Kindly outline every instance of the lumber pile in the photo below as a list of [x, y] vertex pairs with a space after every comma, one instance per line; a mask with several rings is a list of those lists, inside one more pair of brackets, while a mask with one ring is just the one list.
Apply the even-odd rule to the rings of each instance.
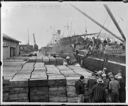
[[66, 102], [67, 101], [66, 98], [66, 79], [65, 78], [54, 65], [46, 65], [48, 78], [49, 93], [49, 102]]
[[25, 62], [23, 61], [14, 61], [8, 62], [10, 61], [5, 61], [3, 65], [3, 101], [9, 101], [10, 86], [9, 80], [11, 80], [15, 75], [15, 74], [21, 70], [23, 64], [25, 64]]
[[48, 82], [46, 72], [46, 70], [43, 63], [36, 63], [35, 66], [35, 68], [31, 75], [31, 77], [29, 81], [29, 87], [30, 93], [29, 98], [30, 96], [30, 102], [48, 102]]
[[26, 63], [21, 62], [9, 63], [9, 62], [4, 64], [3, 70], [3, 101], [14, 102], [63, 102], [76, 103], [78, 98], [77, 97], [75, 90], [75, 83], [80, 77], [80, 75], [84, 75], [85, 79], [85, 83], [86, 83], [88, 78], [91, 74], [89, 71], [80, 67], [75, 66], [71, 65], [72, 66], [59, 65], [62, 63], [62, 59], [60, 57], [60, 60], [57, 58], [45, 56], [35, 58], [35, 57], [30, 58]]
[[14, 101], [19, 102], [27, 102], [29, 101], [28, 92], [29, 88], [28, 87], [28, 79], [30, 79], [31, 72], [33, 71], [34, 63], [26, 63], [21, 70], [16, 73], [13, 77], [13, 78], [9, 80], [9, 87], [10, 91], [9, 89], [8, 101], [11, 102], [16, 102]]

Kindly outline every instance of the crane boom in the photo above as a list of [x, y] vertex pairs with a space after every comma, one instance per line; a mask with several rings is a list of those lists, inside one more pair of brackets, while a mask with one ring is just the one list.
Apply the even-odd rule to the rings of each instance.
[[114, 16], [109, 8], [105, 3], [104, 6], [105, 8], [112, 20], [115, 25], [120, 33], [123, 39], [126, 41], [126, 39], [121, 29]]
[[73, 5], [71, 5], [71, 6], [81, 13], [89, 19], [99, 26], [105, 30], [113, 36], [119, 40], [123, 42], [125, 41], [123, 40], [119, 37], [117, 36], [112, 32], [105, 27], [95, 20], [88, 15], [84, 12], [82, 11], [78, 8]]

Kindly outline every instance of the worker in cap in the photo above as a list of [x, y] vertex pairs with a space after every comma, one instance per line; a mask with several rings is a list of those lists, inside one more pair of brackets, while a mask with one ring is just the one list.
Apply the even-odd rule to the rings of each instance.
[[97, 81], [97, 83], [103, 83], [104, 81], [103, 82], [102, 78], [98, 78]]
[[114, 75], [112, 74], [114, 73], [110, 72], [108, 74], [109, 79], [111, 75], [112, 76]]
[[98, 78], [97, 80], [97, 84], [92, 88], [92, 102], [99, 102], [97, 103], [101, 102], [105, 102], [106, 100], [105, 89], [104, 84], [102, 78]]
[[111, 91], [110, 95], [111, 95], [112, 102], [115, 102], [113, 103], [118, 102], [119, 102], [119, 92], [120, 86], [119, 81], [115, 79], [113, 75], [110, 75], [111, 82], [110, 80], [109, 85], [109, 90]]
[[103, 72], [102, 77], [106, 77], [106, 73], [105, 75]]
[[67, 55], [66, 59], [70, 59], [69, 55], [68, 57]]
[[103, 69], [103, 73], [105, 74], [107, 70], [107, 68], [105, 66]]
[[67, 64], [70, 64], [70, 57], [68, 55], [66, 58]]

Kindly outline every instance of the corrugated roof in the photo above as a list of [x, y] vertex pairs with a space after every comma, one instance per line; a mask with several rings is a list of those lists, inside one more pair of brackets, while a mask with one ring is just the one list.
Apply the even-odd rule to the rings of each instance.
[[3, 34], [3, 39], [4, 39], [16, 42], [22, 42], [20, 41], [19, 41], [11, 37], [4, 33]]

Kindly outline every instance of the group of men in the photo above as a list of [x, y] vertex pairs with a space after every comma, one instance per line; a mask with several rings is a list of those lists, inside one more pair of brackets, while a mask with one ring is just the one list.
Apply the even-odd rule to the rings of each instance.
[[100, 102], [125, 102], [125, 83], [124, 79], [122, 75], [122, 73], [120, 70], [115, 76], [112, 72], [106, 73], [106, 70], [108, 69], [104, 68], [103, 70], [96, 72], [92, 73], [92, 75], [88, 80], [86, 84], [85, 81], [84, 76], [80, 76], [80, 79], [75, 83], [76, 93], [78, 96], [78, 102], [95, 102], [93, 103]]

